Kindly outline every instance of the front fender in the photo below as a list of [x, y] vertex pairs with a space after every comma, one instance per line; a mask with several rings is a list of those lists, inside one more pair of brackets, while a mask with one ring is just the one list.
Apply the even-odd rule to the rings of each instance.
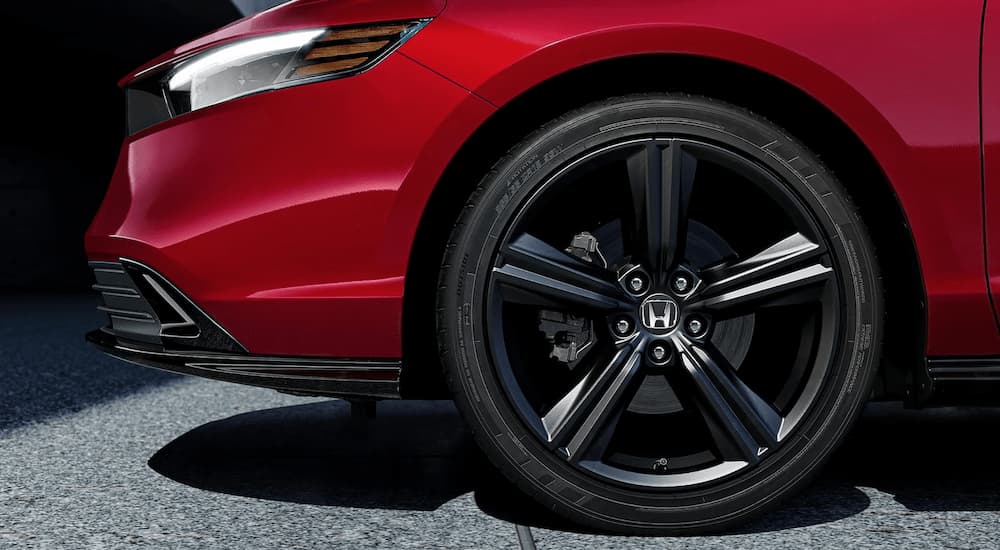
[[[451, 0], [443, 14], [400, 51], [500, 108], [540, 84], [562, 74], [600, 61], [644, 54], [680, 54], [724, 60], [774, 76], [811, 96], [846, 124], [873, 154], [902, 204], [914, 236], [928, 294], [929, 353], [935, 355], [1000, 353], [1000, 344], [986, 289], [979, 153], [978, 72], [981, 0], [961, 0], [944, 9], [927, 2], [899, 10], [897, 4], [845, 2], [817, 5], [788, 0], [621, 1], [615, 2], [509, 0], [500, 5], [469, 0]], [[683, 90], [683, 75], [678, 75], [678, 89]]]

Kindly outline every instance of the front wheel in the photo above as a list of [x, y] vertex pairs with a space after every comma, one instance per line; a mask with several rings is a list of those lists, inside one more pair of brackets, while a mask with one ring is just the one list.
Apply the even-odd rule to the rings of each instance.
[[556, 119], [519, 144], [480, 182], [455, 226], [443, 264], [438, 302], [440, 347], [456, 402], [488, 457], [524, 491], [571, 520], [597, 528], [628, 533], [671, 534], [728, 527], [762, 511], [800, 486], [833, 450], [864, 404], [877, 362], [882, 324], [879, 280], [871, 242], [845, 190], [809, 150], [766, 121], [736, 107], [702, 98], [663, 94], [617, 98], [589, 106]]

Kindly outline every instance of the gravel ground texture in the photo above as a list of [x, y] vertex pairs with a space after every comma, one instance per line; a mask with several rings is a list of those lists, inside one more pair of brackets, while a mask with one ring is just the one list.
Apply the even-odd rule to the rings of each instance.
[[793, 549], [812, 548], [1000, 548], [1000, 452], [994, 441], [1000, 430], [1000, 410], [962, 407], [909, 412], [890, 404], [871, 404], [856, 430], [813, 485], [777, 511], [735, 533], [691, 538], [630, 538], [581, 533], [526, 499], [499, 477], [476, 450], [450, 402], [382, 402], [375, 420], [352, 420], [347, 402], [285, 396], [271, 391], [176, 376], [117, 362], [87, 347], [81, 335], [102, 322], [90, 295], [0, 295], [0, 548], [85, 549], [123, 548], [262, 549], [363, 548], [519, 548], [514, 524], [531, 525], [537, 548], [690, 548]]

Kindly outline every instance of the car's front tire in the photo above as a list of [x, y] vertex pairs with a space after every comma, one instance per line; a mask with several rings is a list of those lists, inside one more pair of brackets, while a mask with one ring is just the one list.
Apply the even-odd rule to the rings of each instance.
[[882, 325], [880, 286], [872, 244], [846, 190], [807, 148], [770, 123], [740, 108], [699, 97], [653, 94], [610, 99], [566, 114], [522, 141], [482, 179], [456, 223], [443, 260], [438, 297], [439, 345], [455, 399], [487, 456], [520, 488], [571, 520], [606, 530], [634, 533], [688, 533], [731, 526], [768, 508], [804, 483], [836, 446], [863, 407], [877, 363]]

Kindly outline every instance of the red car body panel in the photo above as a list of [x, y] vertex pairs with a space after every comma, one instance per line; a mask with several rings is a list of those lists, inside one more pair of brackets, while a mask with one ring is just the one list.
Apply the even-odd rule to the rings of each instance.
[[1000, 6], [995, 3], [987, 3], [983, 26], [984, 31], [982, 58], [983, 67], [982, 76], [982, 121], [984, 197], [984, 212], [986, 216], [986, 254], [988, 265], [989, 285], [995, 308], [997, 304], [996, 297], [1000, 296], [1000, 100], [1000, 73], [993, 69], [1000, 61], [1000, 19]]
[[[292, 88], [285, 93], [260, 94], [193, 113], [139, 134], [124, 145], [112, 185], [86, 239], [89, 255], [96, 260], [124, 257], [139, 260], [164, 274], [255, 354], [345, 357], [398, 357], [401, 352], [400, 332], [403, 283], [409, 251], [424, 204], [399, 191], [408, 182], [428, 193], [454, 151], [448, 146], [463, 142], [473, 128], [467, 121], [486, 119], [493, 107], [402, 56], [391, 56], [376, 70], [351, 78]], [[379, 105], [376, 113], [357, 106], [363, 102]]]
[[[1000, 341], [986, 280], [979, 100], [981, 0], [960, 0], [943, 8], [935, 3], [826, 4], [818, 5], [782, 0], [743, 3], [730, 0], [621, 2], [509, 0], [502, 3], [414, 0], [403, 2], [296, 2], [235, 24], [165, 55], [148, 66], [240, 36], [297, 28], [435, 16], [434, 21], [374, 69], [357, 76], [251, 96], [183, 116], [132, 136], [125, 144], [107, 199], [86, 237], [92, 259], [132, 258], [157, 268], [255, 353], [344, 357], [399, 357], [401, 353], [401, 308], [408, 258], [427, 199], [457, 150], [499, 108], [549, 78], [600, 60], [647, 53], [687, 54], [727, 60], [771, 74], [809, 94], [845, 122], [876, 157], [906, 212], [917, 248], [927, 294], [929, 356], [1000, 355]], [[986, 120], [987, 152], [1000, 140], [1000, 128]], [[991, 265], [1000, 266], [1000, 247], [990, 247]]]
[[[404, 52], [499, 106], [522, 92], [558, 74], [594, 61], [644, 53], [685, 53], [730, 61], [774, 75], [812, 96], [843, 120], [873, 153], [892, 184], [906, 212], [916, 243], [928, 296], [928, 354], [933, 355], [994, 354], [1000, 351], [1000, 342], [984, 282], [981, 178], [979, 168], [978, 58], [982, 2], [974, 0], [949, 3], [946, 10], [936, 3], [901, 4], [890, 1], [859, 6], [850, 2], [816, 4], [777, 0], [747, 3], [722, 0], [694, 2], [616, 2], [553, 0], [541, 3], [525, 0], [505, 1], [503, 11], [473, 0], [450, 0], [448, 9], [420, 38], [406, 45]], [[489, 49], [476, 48], [476, 63], [463, 56], [447, 55], [457, 44], [493, 44]]]

